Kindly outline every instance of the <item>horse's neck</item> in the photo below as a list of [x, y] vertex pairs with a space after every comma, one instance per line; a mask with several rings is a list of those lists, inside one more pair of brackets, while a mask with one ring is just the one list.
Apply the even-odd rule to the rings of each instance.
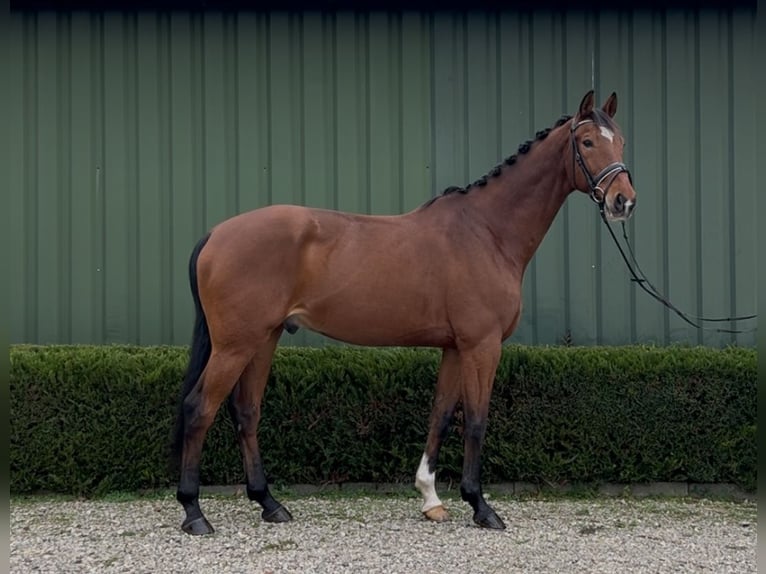
[[512, 166], [504, 168], [500, 176], [492, 181], [486, 190], [476, 192], [477, 206], [490, 227], [493, 235], [497, 240], [505, 258], [523, 271], [533, 256], [571, 190], [566, 164], [566, 153], [568, 142], [560, 133], [554, 139], [553, 134], [548, 139], [535, 143], [527, 155], [523, 156]]

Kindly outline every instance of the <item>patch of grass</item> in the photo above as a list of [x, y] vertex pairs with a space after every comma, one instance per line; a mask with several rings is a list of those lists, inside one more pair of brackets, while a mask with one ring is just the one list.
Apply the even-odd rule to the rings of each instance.
[[133, 502], [141, 500], [161, 500], [168, 497], [167, 493], [153, 492], [137, 492], [117, 491], [115, 492], [105, 493], [100, 496], [91, 499], [107, 502], [114, 502], [118, 503], [129, 502]]
[[141, 500], [148, 500], [146, 501], [173, 499], [175, 498], [175, 490], [163, 489], [143, 491], [132, 492], [124, 491], [110, 492], [88, 496], [78, 496], [67, 494], [48, 493], [46, 492], [22, 494], [11, 494], [10, 501], [11, 505], [32, 504], [51, 502], [97, 501], [112, 502], [133, 502]]
[[82, 497], [66, 494], [44, 493], [39, 493], [35, 494], [10, 494], [10, 505], [36, 504], [46, 502], [70, 502], [79, 500], [83, 500]]
[[282, 540], [272, 543], [267, 543], [261, 548], [261, 552], [275, 552], [296, 549], [298, 548], [298, 544], [292, 539], [288, 539], [286, 540]]

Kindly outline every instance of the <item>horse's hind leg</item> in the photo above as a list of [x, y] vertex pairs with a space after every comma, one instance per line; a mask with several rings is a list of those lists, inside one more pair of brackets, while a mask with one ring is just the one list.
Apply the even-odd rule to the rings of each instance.
[[204, 516], [199, 506], [199, 473], [202, 448], [207, 431], [213, 422], [220, 405], [233, 388], [249, 360], [249, 354], [242, 352], [218, 352], [214, 349], [205, 368], [196, 385], [184, 400], [184, 434], [181, 461], [181, 474], [177, 492], [177, 498], [184, 508], [186, 516], [181, 529], [190, 534], [208, 534], [213, 532], [213, 528]]
[[268, 340], [256, 348], [255, 354], [245, 369], [228, 402], [229, 409], [234, 421], [243, 459], [247, 484], [246, 488], [249, 499], [258, 502], [263, 509], [262, 518], [268, 522], [285, 522], [291, 520], [292, 516], [287, 509], [274, 499], [269, 490], [259, 450], [257, 427], [260, 419], [262, 399], [269, 374], [273, 355], [281, 330], [274, 332]]
[[435, 469], [440, 449], [449, 429], [449, 425], [453, 415], [455, 407], [460, 395], [460, 366], [458, 354], [455, 349], [444, 349], [437, 382], [434, 401], [430, 418], [429, 433], [425, 449], [416, 476], [415, 486], [422, 494], [424, 501], [422, 511], [426, 518], [438, 522], [447, 520], [448, 514], [436, 492], [435, 485]]

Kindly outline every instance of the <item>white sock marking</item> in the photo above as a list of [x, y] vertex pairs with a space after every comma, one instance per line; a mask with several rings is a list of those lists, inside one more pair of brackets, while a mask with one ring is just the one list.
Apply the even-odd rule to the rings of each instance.
[[422, 513], [431, 509], [443, 505], [436, 493], [435, 486], [435, 473], [429, 472], [427, 455], [424, 452], [419, 467], [416, 474], [415, 486], [421, 493], [424, 499], [424, 503], [422, 509]]
[[600, 131], [602, 135], [603, 136], [611, 142], [613, 142], [614, 136], [614, 132], [608, 128], [604, 126], [600, 126]]

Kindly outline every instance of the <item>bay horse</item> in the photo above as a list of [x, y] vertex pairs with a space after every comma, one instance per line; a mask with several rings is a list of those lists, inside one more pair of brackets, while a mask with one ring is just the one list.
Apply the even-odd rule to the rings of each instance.
[[628, 171], [622, 160], [624, 138], [613, 118], [618, 106], [614, 92], [600, 108], [594, 106], [594, 92], [586, 93], [574, 117], [566, 116], [519, 147], [519, 151], [467, 188], [451, 187], [412, 211], [398, 216], [370, 216], [288, 205], [272, 205], [237, 215], [215, 226], [194, 248], [188, 267], [196, 314], [190, 358], [181, 393], [175, 445], [181, 468], [177, 496], [186, 513], [181, 529], [193, 535], [214, 532], [199, 506], [199, 466], [204, 438], [225, 398], [234, 421], [244, 463], [248, 498], [260, 504], [264, 522], [291, 521], [292, 515], [269, 492], [256, 432], [275, 347], [284, 329], [291, 333], [302, 327], [351, 344], [374, 346], [421, 346], [442, 348], [428, 435], [414, 484], [423, 496], [422, 514], [437, 523], [449, 517], [435, 489], [435, 472], [439, 452], [457, 403], [462, 400], [464, 415], [464, 459], [460, 493], [473, 509], [473, 521], [484, 528], [505, 529], [504, 523], [483, 497], [480, 479], [480, 454], [487, 424], [489, 402], [503, 341], [512, 334], [520, 318], [522, 279], [527, 266], [566, 198], [575, 189], [589, 194], [609, 220], [627, 220], [637, 200]]

